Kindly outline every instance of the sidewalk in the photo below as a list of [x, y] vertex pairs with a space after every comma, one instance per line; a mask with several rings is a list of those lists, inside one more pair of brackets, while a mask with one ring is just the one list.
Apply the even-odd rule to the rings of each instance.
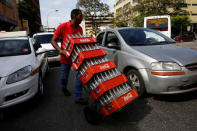
[[176, 45], [188, 48], [196, 49], [197, 51], [197, 40], [196, 40], [192, 42], [188, 42], [178, 43]]

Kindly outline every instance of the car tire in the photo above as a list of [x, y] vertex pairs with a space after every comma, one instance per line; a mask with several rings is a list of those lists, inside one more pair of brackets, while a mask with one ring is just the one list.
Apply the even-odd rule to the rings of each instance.
[[146, 92], [145, 87], [145, 85], [143, 79], [138, 71], [134, 69], [130, 69], [127, 73], [128, 83], [134, 88], [135, 88], [138, 93], [139, 97], [143, 96]]
[[44, 88], [43, 83], [42, 74], [40, 72], [38, 80], [38, 94], [39, 96], [43, 96], [44, 94]]
[[0, 110], [0, 121], [3, 121], [4, 119], [4, 112]]

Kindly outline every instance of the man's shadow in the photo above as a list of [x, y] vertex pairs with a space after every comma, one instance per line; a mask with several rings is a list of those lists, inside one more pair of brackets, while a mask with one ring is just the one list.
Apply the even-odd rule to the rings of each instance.
[[119, 125], [123, 126], [132, 125], [133, 127], [133, 129], [138, 130], [136, 125], [147, 115], [151, 112], [152, 108], [147, 103], [147, 98], [139, 98], [137, 99], [126, 106], [122, 109], [108, 117], [107, 116], [103, 123], [107, 123], [110, 127], [110, 125], [112, 126]]

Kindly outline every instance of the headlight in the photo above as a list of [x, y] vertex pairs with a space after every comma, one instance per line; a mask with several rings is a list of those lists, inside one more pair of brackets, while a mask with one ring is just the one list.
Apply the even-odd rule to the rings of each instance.
[[152, 71], [181, 71], [181, 68], [177, 63], [173, 62], [155, 62], [151, 64], [151, 67]]
[[5, 83], [7, 84], [16, 83], [14, 82], [20, 81], [28, 77], [28, 75], [29, 77], [32, 71], [32, 66], [28, 65], [30, 66], [27, 66], [19, 70], [8, 76], [7, 82]]

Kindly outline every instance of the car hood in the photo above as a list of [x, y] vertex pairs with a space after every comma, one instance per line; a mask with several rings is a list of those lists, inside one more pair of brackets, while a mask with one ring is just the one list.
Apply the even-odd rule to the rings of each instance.
[[197, 63], [197, 50], [186, 48], [181, 47], [176, 45], [177, 44], [170, 44], [168, 45], [164, 45], [146, 46], [135, 46], [131, 47], [159, 61], [172, 61], [176, 62], [181, 65], [183, 66], [189, 64], [193, 63]]
[[32, 60], [30, 56], [31, 55], [21, 55], [19, 56], [12, 56], [4, 57], [0, 57], [0, 77], [4, 77], [9, 75], [22, 68], [26, 66], [31, 65]]
[[[52, 50], [56, 50], [55, 49], [52, 45], [51, 43], [44, 43], [46, 44], [41, 44], [42, 48], [44, 48], [48, 51]], [[61, 46], [61, 43], [58, 42], [58, 45]]]

